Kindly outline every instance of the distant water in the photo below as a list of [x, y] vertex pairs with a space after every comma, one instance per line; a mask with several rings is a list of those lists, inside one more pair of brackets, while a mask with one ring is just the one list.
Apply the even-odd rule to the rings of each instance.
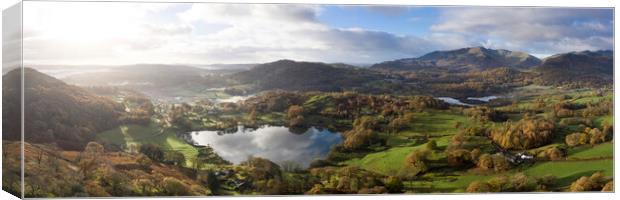
[[62, 79], [70, 76], [89, 73], [104, 72], [108, 72], [112, 70], [105, 68], [101, 68], [103, 69], [36, 69], [39, 71], [46, 74], [54, 77], [58, 79]]
[[[435, 98], [443, 101], [449, 104], [453, 105], [472, 106], [474, 106], [471, 104], [465, 103], [457, 99], [450, 97], [437, 97]], [[479, 101], [488, 102], [494, 99], [501, 98], [498, 96], [496, 96], [492, 95], [494, 96], [478, 97], [469, 97], [466, 99], [471, 100], [475, 100]]]
[[470, 104], [464, 103], [457, 99], [450, 97], [437, 97], [435, 98], [443, 101], [449, 104], [456, 105], [469, 106], [473, 106]]
[[217, 102], [225, 102], [236, 103], [240, 101], [243, 101], [251, 97], [253, 97], [253, 95], [249, 95], [247, 96], [232, 96], [228, 98], [220, 99], [216, 99]]
[[487, 96], [485, 97], [468, 97], [467, 99], [471, 100], [475, 100], [479, 101], [488, 102], [492, 100], [500, 98], [501, 97], [495, 96]]
[[197, 131], [191, 133], [191, 138], [196, 144], [203, 145], [208, 145], [212, 147], [216, 153], [225, 159], [236, 164], [246, 160], [250, 156], [255, 156], [265, 158], [279, 164], [283, 162], [288, 162], [293, 161], [307, 168], [315, 158], [324, 158], [327, 154], [332, 146], [341, 143], [342, 139], [340, 134], [334, 133], [324, 129], [310, 128], [304, 132], [300, 133], [293, 133], [287, 127], [279, 126], [264, 126], [257, 129], [250, 129], [239, 126], [235, 132], [229, 133], [224, 133], [220, 131]]

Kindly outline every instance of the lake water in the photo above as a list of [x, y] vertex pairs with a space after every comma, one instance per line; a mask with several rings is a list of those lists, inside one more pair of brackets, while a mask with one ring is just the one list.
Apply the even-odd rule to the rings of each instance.
[[236, 103], [240, 101], [243, 101], [249, 98], [255, 96], [253, 95], [248, 95], [246, 96], [232, 96], [228, 98], [218, 99], [216, 99], [216, 102], [220, 103], [227, 102], [232, 103]]
[[469, 106], [473, 106], [470, 104], [464, 103], [457, 99], [450, 97], [437, 97], [435, 98], [443, 101], [449, 104], [456, 105]]
[[265, 158], [279, 164], [283, 162], [288, 162], [292, 161], [297, 163], [304, 167], [308, 167], [310, 163], [317, 158], [324, 158], [327, 154], [332, 146], [341, 143], [342, 139], [340, 134], [334, 133], [324, 129], [310, 128], [302, 133], [292, 133], [287, 127], [279, 126], [264, 126], [257, 129], [251, 129], [240, 126], [234, 133], [224, 133], [220, 131], [197, 131], [191, 133], [191, 137], [196, 144], [203, 145], [208, 145], [212, 147], [216, 153], [225, 159], [236, 164], [246, 160], [249, 156], [253, 156]]
[[[449, 104], [455, 105], [470, 106], [474, 106], [471, 104], [465, 103], [457, 99], [450, 97], [437, 97], [435, 98], [443, 101]], [[484, 102], [488, 102], [492, 100], [500, 98], [499, 96], [486, 96], [484, 97], [467, 97], [468, 100], [475, 100]]]
[[501, 97], [495, 96], [487, 96], [485, 97], [468, 97], [467, 99], [471, 100], [475, 100], [479, 101], [488, 102], [492, 100], [500, 98]]

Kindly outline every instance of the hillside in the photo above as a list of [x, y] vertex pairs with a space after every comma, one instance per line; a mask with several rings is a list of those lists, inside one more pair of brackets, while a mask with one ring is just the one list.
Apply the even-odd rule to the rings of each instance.
[[479, 71], [497, 67], [530, 68], [539, 64], [540, 60], [533, 56], [523, 52], [510, 51], [501, 49], [499, 50], [489, 49], [482, 47], [472, 47], [446, 51], [435, 51], [417, 58], [408, 58], [379, 63], [370, 67], [373, 69], [393, 71], [392, 70], [400, 71], [405, 70], [411, 70], [413, 71], [435, 69], [433, 70], [443, 70], [451, 72], [460, 72]]
[[[107, 98], [98, 96], [80, 87], [69, 85], [59, 80], [30, 68], [24, 68], [25, 81], [24, 86], [24, 119], [29, 122], [25, 124], [24, 136], [26, 141], [38, 143], [54, 143], [64, 149], [83, 149], [84, 145], [95, 138], [95, 133], [112, 128], [118, 125], [118, 117], [123, 111], [123, 106]], [[19, 126], [12, 122], [19, 120], [19, 102], [19, 98], [3, 98], [3, 105], [18, 105], [6, 107], [3, 111], [4, 125], [7, 134], [3, 135], [5, 139], [14, 140], [19, 138]], [[19, 97], [19, 83], [20, 71], [15, 69], [3, 76], [3, 97]]]
[[274, 62], [259, 65], [249, 70], [237, 73], [230, 76], [230, 78], [236, 81], [240, 84], [253, 84], [256, 90], [268, 90], [277, 89], [307, 91], [340, 91], [344, 89], [360, 87], [369, 82], [386, 78], [382, 74], [369, 70], [339, 65], [331, 65], [323, 63], [303, 62], [299, 62], [288, 60], [282, 60]]
[[544, 84], [549, 85], [561, 85], [565, 84], [574, 85], [593, 86], [613, 83], [613, 51], [607, 50], [603, 51], [591, 51], [573, 52], [555, 55], [544, 59], [541, 65], [535, 68], [534, 71], [540, 74], [539, 81]]
[[[121, 196], [151, 196], [176, 195], [180, 196], [197, 195], [203, 196], [212, 194], [207, 186], [195, 179], [196, 173], [186, 168], [145, 160], [143, 154], [133, 154], [122, 152], [109, 152], [105, 149], [101, 149], [95, 152], [89, 149], [76, 151], [62, 151], [48, 145], [24, 143], [24, 164], [25, 184], [29, 186], [25, 193], [26, 197], [47, 197], [52, 194], [64, 197], [98, 197]], [[2, 174], [8, 176], [4, 183], [11, 183], [3, 185], [4, 189], [11, 191], [19, 191], [18, 183], [21, 172], [19, 163], [20, 147], [20, 142], [3, 142], [6, 164]]]

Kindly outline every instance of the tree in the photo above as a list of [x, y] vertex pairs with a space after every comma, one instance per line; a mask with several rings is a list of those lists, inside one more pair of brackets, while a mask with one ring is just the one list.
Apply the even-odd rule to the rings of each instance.
[[610, 182], [607, 182], [604, 186], [601, 191], [608, 192], [613, 192], [614, 190], [614, 186], [613, 181], [608, 181]]
[[586, 130], [587, 132], [590, 136], [589, 144], [593, 145], [605, 142], [606, 140], [606, 135], [601, 131], [597, 128], [595, 128], [588, 130], [587, 128]]
[[551, 160], [559, 160], [563, 159], [566, 155], [566, 154], [565, 150], [561, 149], [557, 147], [553, 147], [545, 150], [545, 154], [548, 159]]
[[162, 162], [164, 157], [164, 153], [159, 146], [152, 144], [145, 144], [141, 145], [139, 150], [140, 152], [141, 153], [145, 155], [153, 161]]
[[581, 177], [576, 181], [571, 184], [569, 188], [569, 191], [573, 192], [592, 191], [593, 189], [593, 184], [589, 179], [589, 178], [584, 176], [582, 177]]
[[87, 178], [91, 177], [93, 172], [97, 169], [102, 162], [102, 158], [104, 151], [104, 150], [103, 146], [95, 142], [89, 142], [80, 156], [78, 164], [80, 168], [80, 172], [83, 174], [85, 178]]
[[437, 148], [437, 144], [435, 140], [430, 140], [426, 143], [425, 148], [425, 149], [430, 151], [431, 150], [436, 150]]
[[408, 127], [409, 124], [413, 122], [414, 117], [413, 113], [410, 112], [406, 112], [404, 115], [400, 115], [394, 119], [389, 122], [387, 127], [389, 132], [394, 133], [396, 133]]
[[510, 168], [511, 166], [503, 155], [497, 155], [497, 154], [492, 156], [493, 163], [493, 167], [495, 171], [504, 171]]
[[606, 135], [605, 131], [602, 131], [597, 128], [588, 128], [590, 127], [586, 128], [585, 129], [583, 133], [578, 133], [580, 132], [570, 134], [565, 137], [565, 141], [568, 146], [576, 146], [580, 145], [589, 144], [593, 145], [605, 142], [606, 140]]
[[179, 180], [173, 177], [167, 177], [163, 179], [163, 187], [165, 195], [172, 196], [186, 196], [190, 195], [190, 191], [188, 186]]
[[178, 166], [182, 166], [186, 163], [186, 159], [184, 155], [184, 154], [181, 153], [176, 151], [168, 151], [164, 153], [164, 162], [170, 164], [172, 164]]
[[289, 107], [287, 113], [287, 117], [289, 120], [289, 125], [293, 127], [303, 125], [304, 121], [303, 113], [303, 109], [301, 106], [295, 105], [293, 105]]
[[477, 164], [478, 167], [485, 170], [492, 169], [493, 169], [493, 159], [491, 155], [485, 153], [480, 156], [476, 164]]
[[215, 192], [219, 190], [220, 186], [219, 182], [216, 176], [213, 172], [209, 171], [207, 174], [206, 181], [206, 183], [209, 189], [213, 192]]
[[406, 157], [404, 165], [402, 169], [399, 173], [401, 177], [410, 178], [411, 178], [419, 174], [427, 171], [428, 167], [426, 163], [427, 162], [427, 158], [428, 151], [422, 150], [415, 150], [412, 152]]
[[479, 158], [482, 153], [480, 149], [478, 148], [473, 149], [470, 153], [470, 160], [474, 162], [474, 163], [477, 162]]
[[576, 146], [580, 144], [580, 140], [581, 136], [582, 133], [574, 133], [567, 135], [565, 138], [565, 143], [569, 146], [571, 147]]
[[96, 142], [89, 142], [86, 146], [83, 152], [84, 156], [92, 158], [101, 156], [104, 152], [104, 147], [98, 143]]
[[523, 173], [518, 173], [512, 176], [511, 181], [515, 190], [518, 191], [527, 191], [531, 189], [531, 185], [528, 177]]
[[491, 189], [491, 191], [495, 192], [510, 191], [512, 188], [513, 187], [510, 182], [510, 178], [509, 177], [504, 175], [499, 175], [501, 176], [494, 177], [488, 180], [487, 182], [489, 185]]
[[287, 115], [289, 119], [290, 119], [302, 114], [303, 112], [303, 108], [301, 106], [297, 105], [292, 105], [288, 108]]
[[594, 191], [598, 191], [602, 190], [605, 186], [605, 179], [601, 172], [594, 172], [590, 177], [584, 176], [581, 177], [570, 185], [569, 190], [569, 191], [573, 192]]
[[153, 163], [147, 156], [143, 155], [139, 155], [136, 161], [138, 164], [139, 165], [145, 170], [149, 169], [150, 167]]
[[448, 162], [448, 164], [454, 167], [465, 167], [470, 166], [472, 163], [471, 157], [472, 158], [470, 151], [469, 151], [465, 149], [456, 149], [452, 150], [448, 150], [446, 151]]
[[250, 122], [250, 124], [256, 124], [257, 118], [257, 114], [256, 107], [252, 107], [252, 108], [249, 114], [248, 115], [248, 119]]
[[368, 146], [375, 136], [374, 132], [372, 130], [368, 129], [354, 129], [344, 133], [345, 137], [345, 141], [343, 142], [343, 146], [347, 149], [353, 150], [358, 149], [364, 148]]
[[353, 129], [345, 132], [343, 135], [345, 136], [345, 140], [342, 145], [347, 149], [352, 150], [360, 149], [369, 146], [376, 139], [376, 135], [374, 131], [378, 123], [374, 117], [368, 116], [363, 116], [356, 119], [353, 124]]
[[488, 183], [481, 181], [474, 181], [470, 183], [466, 190], [467, 192], [472, 193], [484, 193], [489, 192], [491, 191], [491, 187]]
[[138, 179], [136, 179], [133, 181], [135, 186], [140, 194], [145, 196], [152, 195], [152, 191], [155, 185], [150, 179], [142, 178]]
[[553, 137], [553, 135], [555, 128], [555, 123], [546, 119], [534, 119], [525, 117], [516, 123], [508, 122], [502, 128], [496, 129], [491, 132], [491, 139], [503, 148], [523, 150], [538, 147], [549, 143]]
[[394, 176], [390, 176], [386, 179], [385, 184], [385, 186], [389, 193], [402, 193], [404, 188], [404, 186], [400, 178]]
[[102, 182], [101, 184], [106, 186], [106, 191], [113, 196], [124, 196], [129, 194], [129, 188], [127, 187], [129, 180], [129, 178], [123, 174], [120, 173], [113, 170], [110, 171], [106, 173], [105, 173], [103, 177], [100, 181]]

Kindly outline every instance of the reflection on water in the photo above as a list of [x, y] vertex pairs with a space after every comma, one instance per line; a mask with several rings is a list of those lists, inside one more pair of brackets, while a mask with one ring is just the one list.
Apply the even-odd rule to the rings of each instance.
[[[465, 103], [457, 99], [450, 97], [437, 97], [435, 98], [443, 101], [449, 104], [456, 105], [468, 106], [472, 106], [472, 104]], [[468, 100], [473, 100], [485, 102], [488, 102], [492, 100], [500, 98], [499, 96], [486, 96], [484, 97], [467, 97]]]
[[277, 163], [280, 163], [293, 161], [305, 167], [309, 166], [310, 162], [317, 158], [323, 158], [328, 152], [330, 147], [341, 142], [341, 136], [326, 129], [310, 128], [302, 133], [295, 133], [290, 131], [287, 127], [277, 126], [264, 126], [257, 129], [251, 129], [240, 126], [235, 131], [197, 131], [191, 133], [192, 140], [197, 144], [202, 145], [209, 145], [222, 157], [227, 160], [236, 164], [246, 160], [250, 156], [254, 156], [266, 158]]
[[455, 105], [470, 106], [472, 105], [465, 103], [464, 103], [457, 99], [449, 97], [437, 97], [435, 98], [443, 101], [449, 104]]
[[232, 96], [228, 98], [221, 99], [217, 99], [215, 100], [219, 103], [229, 102], [232, 103], [236, 103], [240, 101], [243, 101], [251, 97], [253, 97], [253, 95], [248, 95], [246, 96]]
[[476, 100], [486, 102], [488, 102], [492, 100], [500, 98], [501, 97], [495, 96], [487, 96], [485, 97], [469, 97], [466, 99], [472, 100]]

